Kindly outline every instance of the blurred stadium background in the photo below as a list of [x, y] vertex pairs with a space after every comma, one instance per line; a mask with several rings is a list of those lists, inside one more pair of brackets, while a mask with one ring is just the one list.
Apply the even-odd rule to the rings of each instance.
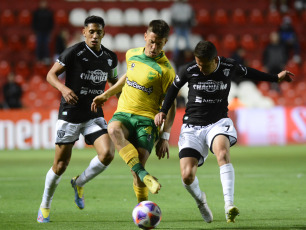
[[[264, 71], [264, 64], [262, 60], [264, 49], [269, 42], [270, 33], [278, 30], [285, 15], [290, 17], [297, 35], [300, 48], [300, 58], [298, 62], [291, 53], [285, 68], [295, 73], [293, 84], [283, 83], [277, 88], [273, 87], [270, 83], [245, 81], [238, 83], [233, 82], [229, 102], [234, 103], [237, 97], [244, 106], [238, 107], [232, 104], [230, 115], [236, 124], [239, 135], [239, 143], [243, 145], [306, 144], [306, 7], [297, 8], [296, 4], [301, 1], [287, 0], [288, 9], [285, 13], [278, 9], [271, 10], [269, 0], [259, 0], [255, 1], [235, 0], [230, 2], [221, 0], [188, 0], [189, 4], [194, 8], [196, 23], [192, 28], [191, 41], [192, 49], [200, 39], [211, 40], [217, 47], [220, 56], [230, 57], [239, 47], [245, 50], [244, 58], [249, 66]], [[0, 109], [0, 149], [6, 149], [53, 148], [53, 130], [60, 98], [60, 94], [45, 81], [46, 74], [53, 62], [47, 63], [37, 62], [35, 56], [35, 37], [31, 24], [32, 11], [37, 8], [39, 0], [29, 2], [22, 0], [0, 0], [0, 89], [7, 80], [7, 75], [12, 71], [16, 76], [16, 81], [21, 85], [23, 92], [22, 100], [23, 108], [15, 110], [5, 109]], [[106, 34], [102, 41], [104, 45], [117, 53], [119, 60], [119, 75], [123, 74], [126, 69], [124, 57], [127, 49], [144, 45], [143, 37], [147, 24], [153, 19], [162, 18], [171, 25], [171, 19], [170, 8], [175, 0], [51, 0], [47, 3], [54, 13], [55, 26], [51, 36], [50, 49], [52, 60], [55, 56], [55, 38], [63, 30], [67, 31], [69, 44], [79, 41], [84, 19], [89, 15], [95, 14], [104, 17], [106, 24]], [[176, 146], [182, 116], [185, 108], [179, 108], [177, 114], [175, 124], [173, 128], [170, 143]], [[174, 46], [175, 35], [172, 27], [170, 37], [165, 49], [167, 55], [175, 67], [175, 61], [171, 59]], [[108, 120], [116, 108], [117, 98], [111, 98], [104, 108]], [[185, 50], [185, 43], [181, 39], [179, 46], [181, 50]], [[83, 148], [82, 138], [76, 146]], [[186, 90], [182, 90], [182, 96], [186, 97]], [[4, 100], [1, 92], [0, 97], [0, 103]]]

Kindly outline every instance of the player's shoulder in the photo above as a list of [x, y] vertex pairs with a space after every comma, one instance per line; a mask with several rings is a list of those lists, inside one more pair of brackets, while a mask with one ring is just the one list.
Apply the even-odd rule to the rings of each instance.
[[179, 73], [180, 72], [184, 71], [189, 73], [190, 72], [199, 71], [198, 65], [197, 64], [195, 60], [194, 60], [190, 62], [181, 66], [179, 69]]
[[237, 63], [234, 59], [231, 58], [221, 57], [223, 56], [219, 57], [220, 61], [220, 66], [222, 67], [226, 67], [228, 68], [233, 67], [238, 64]]
[[126, 52], [126, 56], [129, 57], [143, 54], [143, 51], [144, 47], [139, 47], [130, 49]]
[[117, 59], [117, 57], [116, 53], [102, 45], [102, 49], [105, 54], [106, 55], [112, 58], [113, 59]]

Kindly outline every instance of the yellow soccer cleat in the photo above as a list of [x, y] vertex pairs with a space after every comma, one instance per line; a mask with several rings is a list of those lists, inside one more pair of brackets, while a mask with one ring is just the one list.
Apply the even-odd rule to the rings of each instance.
[[151, 193], [156, 194], [157, 194], [161, 187], [160, 183], [158, 182], [156, 178], [148, 174], [149, 175], [146, 175], [143, 179], [144, 184], [145, 184]]
[[71, 181], [72, 188], [74, 189], [75, 195], [75, 203], [79, 209], [84, 209], [85, 205], [84, 196], [84, 188], [77, 185], [76, 184], [76, 180], [78, 177], [79, 176], [72, 178]]

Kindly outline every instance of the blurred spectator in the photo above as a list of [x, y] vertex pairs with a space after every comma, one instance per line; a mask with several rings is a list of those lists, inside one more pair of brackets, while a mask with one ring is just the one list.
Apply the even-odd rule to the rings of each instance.
[[8, 80], [3, 86], [3, 92], [4, 100], [3, 107], [4, 109], [15, 108], [21, 108], [22, 106], [21, 100], [22, 94], [22, 89], [19, 84], [18, 85], [15, 81], [15, 75], [12, 73], [11, 72], [8, 76]]
[[[235, 60], [240, 64], [245, 65], [243, 66], [248, 66], [248, 64], [245, 58], [246, 52], [242, 47], [238, 47], [230, 57], [231, 58]], [[248, 80], [249, 82], [249, 79], [246, 79], [236, 76], [232, 78], [232, 82], [233, 81], [237, 84], [238, 84], [243, 81]]]
[[288, 10], [288, 4], [287, 0], [270, 0], [270, 10], [272, 10], [273, 11], [278, 9], [279, 6], [279, 10], [283, 13], [286, 13]]
[[39, 6], [33, 13], [32, 27], [34, 31], [35, 32], [37, 45], [36, 46], [36, 56], [39, 61], [42, 61], [46, 63], [44, 64], [50, 64], [50, 55], [49, 48], [50, 36], [54, 26], [53, 10], [52, 12], [48, 7], [48, 5], [47, 0], [42, 0], [39, 2]]
[[306, 0], [295, 0], [294, 4], [294, 8], [298, 11], [306, 10]]
[[191, 29], [195, 24], [195, 16], [194, 11], [190, 4], [189, 5], [188, 0], [177, 0], [171, 7], [171, 23], [174, 28], [174, 32], [176, 36], [173, 57], [176, 58], [179, 52], [179, 38], [182, 37], [185, 39], [186, 46], [186, 50], [187, 49], [191, 50], [190, 39], [190, 33]]
[[66, 29], [62, 29], [58, 34], [55, 39], [55, 49], [54, 60], [56, 61], [58, 57], [67, 47], [69, 37], [69, 33]]
[[188, 49], [183, 49], [185, 50], [178, 50], [178, 54], [174, 58], [173, 60], [175, 67], [176, 70], [179, 70], [180, 67], [192, 61], [193, 59], [194, 61], [194, 58], [192, 50]]
[[245, 106], [240, 100], [238, 97], [239, 96], [235, 96], [229, 103], [228, 108], [230, 111], [233, 111], [237, 109], [245, 107]]
[[276, 32], [272, 32], [270, 35], [270, 40], [269, 44], [265, 47], [263, 54], [263, 61], [264, 67], [267, 72], [271, 74], [277, 74], [283, 70], [288, 60], [288, 56], [286, 50], [286, 48], [283, 43], [280, 42], [279, 34]]
[[296, 63], [300, 63], [301, 62], [300, 51], [300, 47], [296, 32], [292, 24], [292, 21], [290, 17], [289, 16], [285, 16], [284, 18], [283, 16], [283, 20], [278, 31], [280, 39], [281, 42], [286, 46], [287, 54], [289, 58], [293, 55], [293, 59]]

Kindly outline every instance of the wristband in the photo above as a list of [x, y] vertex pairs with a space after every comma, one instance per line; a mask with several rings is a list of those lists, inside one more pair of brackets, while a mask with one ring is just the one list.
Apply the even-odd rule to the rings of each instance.
[[163, 132], [161, 136], [161, 138], [165, 140], [169, 140], [170, 136], [170, 133], [168, 132]]

